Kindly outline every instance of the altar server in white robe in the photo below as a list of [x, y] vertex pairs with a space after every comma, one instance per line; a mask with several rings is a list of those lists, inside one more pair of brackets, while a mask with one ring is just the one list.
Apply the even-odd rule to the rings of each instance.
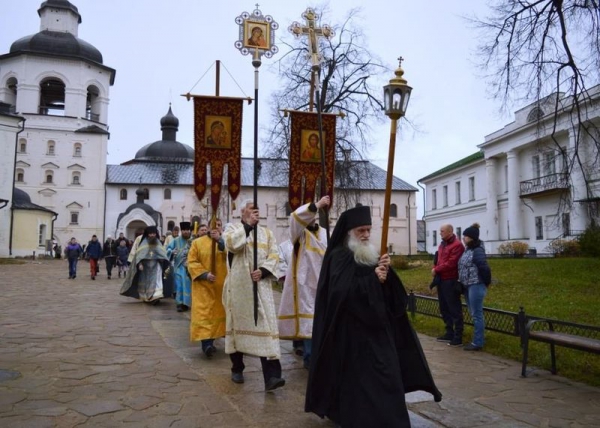
[[319, 226], [317, 222], [318, 210], [330, 206], [330, 196], [324, 196], [316, 204], [312, 203], [301, 206], [292, 213], [289, 220], [291, 241], [293, 245], [292, 257], [286, 275], [279, 309], [278, 322], [281, 339], [304, 340], [304, 367], [308, 369], [311, 355], [311, 343], [315, 298], [319, 276], [323, 259], [327, 246], [327, 238], [325, 229]]
[[[277, 280], [278, 248], [272, 231], [259, 225], [259, 210], [254, 208], [252, 200], [246, 200], [241, 206], [242, 221], [227, 228], [223, 234], [226, 249], [228, 253], [228, 272], [223, 289], [223, 302], [226, 313], [226, 327], [225, 350], [232, 362], [232, 381], [236, 383], [244, 383], [243, 372], [244, 368], [243, 355], [248, 354], [260, 357], [266, 390], [270, 391], [285, 385], [285, 380], [281, 377], [280, 348], [276, 313], [272, 290], [272, 281]], [[254, 311], [253, 280], [257, 282], [257, 291], [258, 317], [255, 325]], [[254, 231], [255, 227], [257, 232], [257, 269], [254, 269], [253, 255], [254, 251]]]

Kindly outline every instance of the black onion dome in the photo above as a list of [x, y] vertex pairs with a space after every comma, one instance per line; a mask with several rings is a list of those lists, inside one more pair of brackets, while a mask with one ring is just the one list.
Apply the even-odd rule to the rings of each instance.
[[167, 114], [161, 118], [160, 122], [161, 126], [161, 128], [169, 127], [178, 129], [179, 124], [179, 120], [178, 119], [172, 112], [172, 110], [170, 106]]
[[38, 15], [41, 15], [41, 10], [47, 7], [51, 7], [57, 9], [61, 9], [70, 10], [78, 16], [78, 23], [82, 23], [81, 16], [78, 11], [78, 8], [72, 4], [67, 0], [48, 0], [43, 2], [38, 10]]
[[158, 141], [146, 145], [136, 152], [135, 161], [173, 162], [194, 162], [194, 149], [180, 142], [176, 141], [176, 135], [179, 124], [178, 118], [173, 114], [170, 106], [166, 115], [162, 117], [160, 121], [162, 133], [162, 139]]
[[89, 43], [76, 37], [72, 34], [67, 32], [58, 32], [45, 30], [38, 33], [24, 37], [16, 41], [11, 45], [10, 54], [21, 53], [29, 53], [46, 54], [87, 60], [102, 64], [103, 58], [99, 50]]

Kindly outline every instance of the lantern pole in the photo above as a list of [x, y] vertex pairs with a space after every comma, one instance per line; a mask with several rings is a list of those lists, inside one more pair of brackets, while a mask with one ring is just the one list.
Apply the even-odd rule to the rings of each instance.
[[395, 72], [395, 77], [390, 80], [389, 84], [384, 87], [384, 103], [385, 113], [391, 120], [390, 139], [386, 183], [384, 202], [384, 208], [381, 241], [380, 254], [387, 254], [389, 224], [391, 200], [391, 194], [393, 182], [393, 173], [395, 154], [395, 150], [398, 120], [405, 115], [408, 102], [412, 89], [403, 77], [404, 72], [401, 66], [403, 58], [399, 57], [399, 66]]

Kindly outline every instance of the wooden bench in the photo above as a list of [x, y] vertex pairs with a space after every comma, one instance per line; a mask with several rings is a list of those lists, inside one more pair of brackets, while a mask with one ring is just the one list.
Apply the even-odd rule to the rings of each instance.
[[526, 369], [528, 358], [528, 350], [529, 340], [533, 340], [550, 344], [551, 357], [552, 367], [551, 372], [556, 375], [556, 362], [555, 345], [593, 353], [600, 354], [600, 327], [579, 324], [551, 319], [530, 319], [527, 323], [522, 336], [523, 359], [522, 364], [522, 378], [527, 376]]

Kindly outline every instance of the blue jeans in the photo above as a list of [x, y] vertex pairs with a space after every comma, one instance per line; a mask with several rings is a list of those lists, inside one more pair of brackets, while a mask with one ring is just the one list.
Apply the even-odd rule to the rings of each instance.
[[69, 276], [72, 277], [76, 275], [76, 271], [78, 260], [78, 258], [68, 258], [69, 268]]
[[474, 334], [472, 344], [478, 347], [483, 347], [484, 343], [484, 336], [485, 324], [483, 312], [483, 301], [487, 293], [487, 287], [483, 284], [474, 284], [467, 287], [465, 294], [465, 298], [469, 312], [473, 320], [474, 328]]
[[303, 340], [304, 346], [304, 352], [303, 359], [305, 367], [309, 366], [312, 349], [312, 339], [305, 339]]

